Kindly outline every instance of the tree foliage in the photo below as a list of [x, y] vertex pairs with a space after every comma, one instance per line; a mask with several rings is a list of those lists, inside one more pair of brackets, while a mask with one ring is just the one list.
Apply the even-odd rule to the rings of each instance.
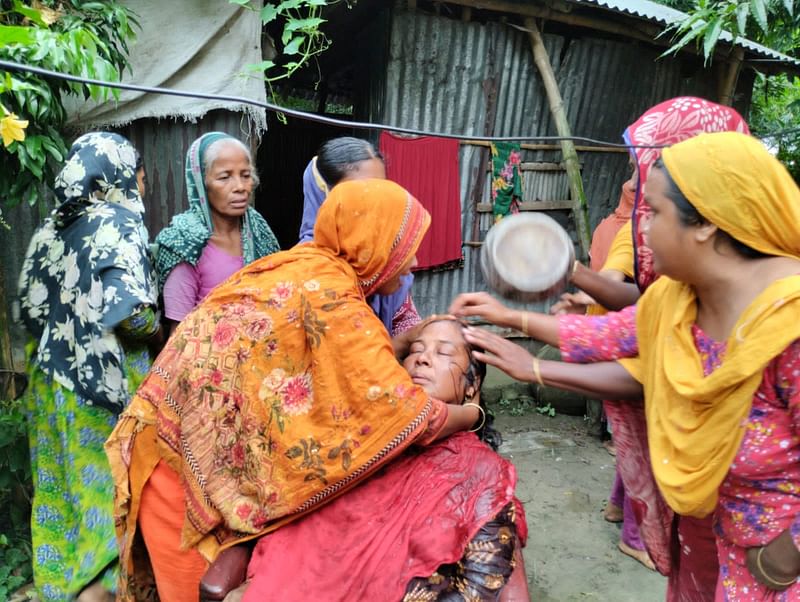
[[[118, 2], [111, 0], [82, 1], [78, 0], [42, 0], [27, 4], [19, 0], [0, 0], [0, 58], [69, 74], [104, 80], [118, 81], [122, 71], [126, 66], [127, 44], [133, 37], [137, 22], [131, 13]], [[107, 88], [73, 83], [28, 73], [7, 71], [0, 74], [0, 117], [18, 116], [19, 120], [28, 122], [22, 141], [17, 137], [7, 145], [0, 146], [0, 160], [6, 169], [0, 170], [0, 199], [9, 206], [24, 201], [33, 205], [40, 200], [44, 185], [52, 181], [68, 149], [63, 130], [67, 117], [63, 102], [64, 96], [75, 95], [86, 98], [102, 99], [113, 93]]]
[[[723, 31], [727, 31], [738, 37], [745, 37], [784, 54], [800, 58], [800, 0], [664, 0], [664, 4], [688, 13], [687, 17], [672, 27], [673, 44], [666, 54], [674, 53], [692, 42], [701, 48], [707, 62], [712, 60]], [[783, 74], [770, 76], [757, 72], [748, 122], [754, 135], [762, 137], [799, 182], [800, 180], [800, 77]]]
[[[259, 12], [263, 28], [279, 32], [275, 40], [278, 53], [276, 57], [248, 66], [249, 72], [262, 74], [273, 98], [275, 98], [274, 84], [290, 78], [295, 72], [309, 64], [330, 47], [331, 42], [320, 27], [327, 21], [322, 17], [323, 8], [345, 1], [349, 6], [357, 0], [267, 0]], [[229, 0], [229, 2], [254, 10], [251, 0]]]

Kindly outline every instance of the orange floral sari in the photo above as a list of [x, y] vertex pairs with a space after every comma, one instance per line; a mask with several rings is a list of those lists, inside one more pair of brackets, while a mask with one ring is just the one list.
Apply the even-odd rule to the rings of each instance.
[[269, 532], [332, 499], [365, 478], [413, 442], [425, 444], [435, 439], [447, 416], [446, 404], [429, 398], [395, 359], [388, 333], [364, 299], [396, 274], [415, 252], [431, 220], [424, 208], [400, 186], [388, 181], [368, 180], [342, 183], [333, 190], [320, 210], [313, 243], [256, 260], [218, 287], [180, 324], [106, 444], [115, 480], [115, 515], [121, 548], [121, 580], [118, 600], [139, 599], [149, 576], [149, 564], [136, 533], [141, 491], [161, 459], [181, 477], [186, 510], [181, 543], [211, 560], [224, 547]]

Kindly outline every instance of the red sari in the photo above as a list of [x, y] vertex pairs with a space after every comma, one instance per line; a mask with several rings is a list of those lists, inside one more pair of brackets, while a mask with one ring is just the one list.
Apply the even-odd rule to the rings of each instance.
[[[514, 495], [516, 472], [513, 465], [493, 451], [472, 433], [458, 433], [430, 446], [412, 449], [368, 481], [313, 513], [260, 539], [255, 549], [248, 571], [250, 581], [244, 601], [280, 599], [284, 602], [314, 600], [320, 602], [347, 600], [401, 600], [414, 578], [435, 576], [440, 566], [461, 561], [468, 545], [481, 527], [510, 505], [514, 518], [513, 527], [504, 536], [501, 529], [499, 541], [513, 537], [513, 530], [523, 543], [528, 535], [524, 514]], [[481, 577], [488, 590], [498, 590], [506, 580], [490, 571]], [[480, 554], [488, 557], [493, 550], [482, 547]]]

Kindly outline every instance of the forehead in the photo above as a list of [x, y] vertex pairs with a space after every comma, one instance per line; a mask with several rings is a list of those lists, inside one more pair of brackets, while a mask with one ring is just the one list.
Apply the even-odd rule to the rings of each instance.
[[466, 342], [463, 336], [461, 324], [454, 320], [442, 320], [433, 322], [424, 327], [420, 333], [419, 339], [445, 341], [458, 346], [465, 346]]
[[214, 168], [220, 165], [230, 165], [236, 163], [245, 163], [249, 166], [249, 161], [246, 152], [239, 146], [233, 143], [228, 143], [226, 144], [221, 144], [217, 150], [216, 155], [210, 167]]

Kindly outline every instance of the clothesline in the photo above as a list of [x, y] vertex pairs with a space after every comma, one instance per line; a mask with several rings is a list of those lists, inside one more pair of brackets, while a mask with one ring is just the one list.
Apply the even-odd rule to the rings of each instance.
[[[581, 152], [595, 152], [618, 153], [628, 153], [629, 149], [622, 147], [598, 146], [584, 146], [576, 145], [575, 150]], [[520, 148], [524, 150], [561, 150], [561, 146], [557, 144], [539, 144], [521, 143]], [[458, 142], [463, 145], [478, 146], [489, 147], [491, 143], [479, 140], [463, 139]]]

